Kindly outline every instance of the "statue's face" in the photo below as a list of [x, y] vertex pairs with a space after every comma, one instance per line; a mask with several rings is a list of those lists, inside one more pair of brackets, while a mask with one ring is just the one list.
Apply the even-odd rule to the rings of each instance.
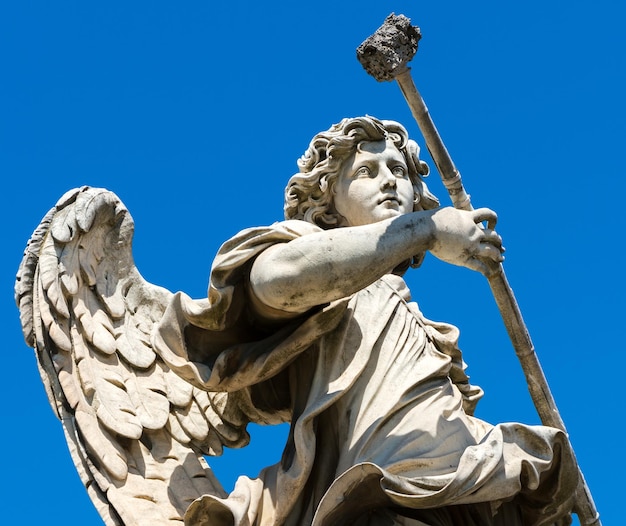
[[405, 158], [391, 141], [362, 142], [360, 149], [347, 159], [343, 166], [335, 185], [335, 195], [333, 200], [335, 209], [345, 220], [340, 226], [356, 226], [370, 224], [413, 211], [414, 188], [408, 174]]

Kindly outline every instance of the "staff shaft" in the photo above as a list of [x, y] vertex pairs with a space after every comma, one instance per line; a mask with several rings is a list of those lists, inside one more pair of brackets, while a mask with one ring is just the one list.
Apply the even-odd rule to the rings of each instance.
[[[508, 333], [525, 375], [531, 397], [543, 424], [567, 432], [539, 361], [518, 305], [501, 264], [488, 277], [488, 281]], [[453, 162], [443, 142], [424, 102], [414, 83], [408, 67], [395, 77], [424, 138], [427, 147], [453, 202], [455, 208], [472, 210], [470, 197], [464, 189], [460, 174]], [[574, 511], [578, 516], [582, 526], [601, 526], [598, 512], [581, 470], [578, 468], [580, 482], [576, 494]]]

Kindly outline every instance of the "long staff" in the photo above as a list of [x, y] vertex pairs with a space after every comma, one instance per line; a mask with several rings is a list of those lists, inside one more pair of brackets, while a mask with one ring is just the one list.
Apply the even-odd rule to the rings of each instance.
[[[453, 162], [413, 81], [408, 64], [415, 54], [421, 37], [420, 28], [410, 25], [410, 20], [406, 16], [390, 14], [379, 29], [357, 48], [357, 57], [367, 72], [379, 81], [397, 81], [424, 138], [427, 147], [453, 202], [454, 207], [465, 210], [472, 210], [470, 199], [463, 186], [460, 174]], [[525, 375], [531, 397], [543, 424], [567, 432], [538, 359], [518, 305], [504, 272], [502, 265], [498, 264], [497, 268], [487, 276], [492, 292]], [[601, 526], [599, 515], [583, 475], [579, 468], [579, 485], [576, 493], [574, 509], [582, 525]]]

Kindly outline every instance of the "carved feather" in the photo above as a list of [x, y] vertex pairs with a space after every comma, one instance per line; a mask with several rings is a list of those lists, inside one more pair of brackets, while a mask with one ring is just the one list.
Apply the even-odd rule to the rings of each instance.
[[44, 218], [29, 241], [16, 279], [15, 292], [26, 343], [37, 348], [40, 369], [51, 402], [63, 423], [72, 457], [91, 498], [106, 524], [112, 526], [167, 525], [182, 524], [182, 516], [190, 503], [203, 494], [226, 495], [203, 458], [203, 454], [220, 455], [224, 444], [236, 447], [247, 443], [246, 418], [237, 405], [237, 397], [226, 393], [208, 393], [193, 387], [164, 364], [151, 347], [151, 334], [166, 308], [173, 293], [144, 281], [134, 265], [131, 248], [133, 222], [125, 207], [114, 194], [105, 190], [83, 187], [66, 193]]
[[23, 258], [18, 269], [14, 289], [14, 297], [20, 313], [20, 320], [25, 341], [30, 347], [35, 347], [34, 327], [33, 324], [35, 317], [33, 304], [35, 292], [37, 288], [36, 284], [38, 271], [39, 254], [43, 243], [46, 238], [50, 228], [50, 224], [56, 212], [56, 206], [46, 214], [29, 240], [25, 249]]
[[191, 438], [201, 442], [207, 437], [209, 430], [208, 422], [205, 416], [202, 412], [194, 397], [193, 396], [188, 405], [175, 413], [181, 426]]
[[[78, 229], [77, 227], [74, 207], [68, 206], [59, 207], [57, 204], [57, 213], [55, 214], [54, 221], [50, 227], [50, 233], [53, 239], [63, 245], [70, 242], [73, 238]], [[81, 195], [78, 192], [77, 195]]]
[[69, 309], [60, 284], [59, 275], [58, 260], [54, 246], [50, 244], [46, 244], [43, 248], [40, 259], [39, 273], [43, 288], [51, 306], [57, 314], [69, 319]]
[[75, 413], [76, 422], [91, 457], [95, 459], [98, 465], [103, 467], [110, 476], [119, 481], [125, 480], [128, 470], [126, 462], [126, 457], [123, 450], [118, 443], [100, 424], [93, 410], [84, 404], [80, 403], [77, 407]]
[[210, 493], [215, 495], [224, 496], [223, 490], [204, 461], [191, 452], [162, 431], [149, 432], [144, 442], [135, 442], [129, 450], [129, 473], [126, 484], [122, 487], [111, 487], [108, 491], [108, 497], [112, 502], [117, 503], [124, 516], [133, 518], [133, 524], [167, 525], [182, 524], [182, 517], [189, 504], [200, 494]]
[[176, 441], [186, 446], [190, 446], [192, 442], [192, 438], [184, 429], [180, 423], [174, 411], [169, 413], [167, 428], [168, 431], [174, 439]]
[[211, 428], [218, 434], [221, 439], [220, 441], [230, 445], [236, 443], [241, 437], [241, 431], [239, 428], [235, 428], [223, 421], [223, 413], [218, 412], [212, 403], [208, 393], [195, 389], [194, 392], [194, 397], [200, 408], [202, 413], [207, 420]]
[[74, 364], [68, 353], [60, 352], [52, 356], [54, 366], [57, 372], [57, 376], [64, 395], [70, 408], [75, 409], [83, 399], [83, 394], [77, 377], [74, 371]]
[[[72, 296], [77, 294], [79, 286], [79, 279], [77, 274], [72, 267], [70, 269], [66, 263], [65, 265], [63, 260], [59, 260], [59, 268], [60, 280], [64, 293], [68, 296]], [[75, 251], [71, 251], [72, 255], [75, 254]]]
[[53, 343], [60, 349], [67, 352], [71, 351], [72, 346], [70, 334], [70, 324], [68, 319], [62, 320], [52, 311], [50, 303], [45, 299], [46, 295], [40, 281], [36, 286], [39, 300], [36, 303], [42, 325], [46, 327], [49, 336]]
[[166, 381], [167, 394], [168, 398], [173, 405], [179, 408], [184, 408], [190, 405], [193, 394], [193, 386], [181, 378], [174, 374], [166, 374], [172, 371], [163, 363], [161, 366], [166, 373], [165, 377]]
[[147, 335], [137, 327], [136, 322], [129, 315], [125, 324], [117, 329], [116, 340], [116, 347], [121, 356], [131, 365], [139, 369], [146, 369], [152, 366], [156, 359], [156, 355], [152, 349]]
[[143, 429], [140, 419], [136, 415], [135, 408], [126, 390], [119, 372], [107, 364], [100, 362], [97, 370], [101, 375], [96, 380], [96, 391], [92, 400], [92, 404], [100, 421], [110, 430], [123, 437], [134, 439], [140, 439]]
[[113, 327], [111, 321], [101, 309], [101, 305], [91, 289], [83, 286], [75, 297], [74, 306], [74, 310], [79, 321], [82, 327], [83, 333], [88, 341], [94, 345], [96, 349], [106, 354], [114, 354], [116, 350], [116, 345]]
[[154, 365], [150, 370], [137, 370], [132, 372], [125, 368], [126, 372], [125, 382], [130, 398], [134, 405], [140, 422], [144, 429], [153, 430], [163, 429], [167, 422], [170, 410], [170, 403], [166, 395], [165, 381], [161, 369]]

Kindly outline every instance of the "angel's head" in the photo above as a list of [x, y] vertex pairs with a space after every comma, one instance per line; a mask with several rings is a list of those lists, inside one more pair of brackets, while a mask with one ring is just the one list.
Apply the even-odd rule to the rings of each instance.
[[346, 118], [326, 131], [318, 133], [311, 141], [308, 149], [298, 162], [299, 172], [291, 178], [285, 191], [285, 218], [304, 220], [325, 229], [376, 221], [395, 214], [436, 208], [439, 204], [437, 198], [431, 194], [423, 180], [428, 173], [428, 165], [419, 159], [419, 148], [415, 141], [409, 139], [406, 129], [398, 122], [366, 117]]

